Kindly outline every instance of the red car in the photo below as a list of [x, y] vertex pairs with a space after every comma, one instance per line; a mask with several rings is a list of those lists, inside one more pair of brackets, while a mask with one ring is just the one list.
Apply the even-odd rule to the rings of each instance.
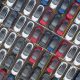
[[57, 29], [56, 33], [61, 36], [63, 35], [68, 26], [69, 21], [68, 20], [64, 20], [61, 24], [59, 28]]
[[57, 57], [59, 57], [63, 58], [66, 54], [69, 48], [70, 48], [70, 44], [66, 41], [62, 41], [61, 45], [59, 47], [56, 51], [57, 52], [55, 52]]
[[39, 26], [37, 26], [34, 30], [29, 38], [32, 43], [37, 43], [40, 39], [40, 38], [44, 31], [43, 27]]
[[75, 5], [74, 3], [68, 12], [66, 16], [69, 20], [73, 19], [74, 16], [78, 10], [79, 6], [76, 2]]
[[4, 80], [5, 76], [6, 76], [7, 72], [5, 69], [0, 69], [0, 80]]
[[41, 54], [42, 50], [42, 48], [38, 46], [36, 47], [35, 47], [29, 59], [29, 62], [33, 65], [37, 62]]
[[54, 72], [57, 68], [60, 62], [60, 61], [57, 57], [53, 57], [48, 67], [47, 68], [47, 72], [50, 74], [54, 73]]
[[39, 23], [45, 26], [48, 25], [50, 20], [52, 16], [53, 15], [52, 10], [51, 8], [47, 8], [47, 9], [40, 20]]

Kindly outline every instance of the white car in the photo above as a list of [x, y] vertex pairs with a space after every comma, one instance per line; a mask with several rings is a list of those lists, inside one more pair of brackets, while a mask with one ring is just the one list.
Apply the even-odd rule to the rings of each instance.
[[24, 60], [22, 59], [18, 59], [12, 69], [11, 72], [13, 75], [17, 76], [17, 75], [21, 69], [24, 63]]
[[32, 16], [32, 20], [36, 22], [38, 21], [42, 14], [44, 10], [44, 6], [43, 5], [39, 5], [35, 11]]
[[22, 53], [21, 54], [21, 58], [25, 60], [27, 59], [31, 52], [33, 48], [33, 44], [29, 42], [29, 44], [28, 42]]
[[20, 32], [20, 31], [24, 25], [26, 21], [26, 16], [22, 15], [23, 16], [20, 16], [14, 27], [14, 31], [16, 32]]
[[79, 26], [76, 24], [72, 24], [72, 25], [68, 31], [65, 37], [65, 39], [70, 41], [71, 40], [72, 40], [76, 33], [77, 33], [78, 29]]
[[0, 31], [0, 44], [2, 44], [2, 43], [5, 39], [8, 33], [8, 30], [6, 28], [2, 28]]
[[54, 75], [55, 77], [60, 78], [62, 77], [68, 66], [69, 65], [65, 62], [61, 62], [61, 63], [57, 69]]
[[28, 16], [31, 12], [36, 4], [36, 0], [29, 0], [24, 10], [23, 11], [24, 15], [27, 15]]
[[75, 64], [73, 65], [80, 66], [80, 53], [79, 51], [73, 62]]
[[16, 1], [17, 0], [7, 0], [6, 4], [10, 7], [14, 6], [13, 5]]
[[80, 25], [80, 10], [76, 17], [74, 21], [76, 24]]
[[80, 45], [80, 30], [75, 37], [74, 42], [76, 45]]
[[11, 32], [4, 43], [4, 47], [8, 49], [11, 48], [11, 47], [16, 39], [17, 36], [15, 32]]
[[7, 54], [7, 51], [4, 49], [0, 49], [0, 65], [6, 56]]
[[65, 75], [63, 80], [73, 80], [74, 77], [77, 71], [77, 68], [75, 66], [71, 66], [68, 70], [66, 74]]
[[8, 14], [10, 10], [7, 6], [4, 6], [0, 12], [0, 23], [2, 23], [4, 21]]
[[51, 6], [49, 7], [53, 9], [57, 8], [57, 7], [61, 0], [52, 0], [49, 6]]
[[64, 59], [67, 61], [72, 61], [77, 53], [78, 49], [78, 46], [74, 45], [72, 45], [68, 51]]
[[25, 38], [27, 38], [31, 32], [34, 26], [34, 23], [31, 21], [29, 21], [25, 27], [22, 32], [22, 36]]

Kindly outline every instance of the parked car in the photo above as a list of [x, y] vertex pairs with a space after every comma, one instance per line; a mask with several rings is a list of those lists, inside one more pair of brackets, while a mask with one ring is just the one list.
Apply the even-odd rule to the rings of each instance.
[[40, 40], [41, 36], [42, 35], [44, 30], [42, 26], [39, 26], [35, 27], [35, 28], [30, 37], [29, 38], [32, 43], [36, 43]]
[[26, 6], [23, 11], [24, 14], [28, 16], [32, 11], [34, 7], [36, 4], [36, 0], [29, 0]]
[[4, 47], [8, 49], [11, 48], [17, 37], [16, 33], [15, 32], [11, 32], [8, 36], [5, 42], [4, 43]]
[[50, 59], [50, 55], [49, 52], [45, 52], [39, 62], [38, 65], [39, 68], [43, 69], [49, 60]]
[[17, 17], [18, 13], [17, 12], [12, 10], [11, 12], [4, 22], [4, 27], [9, 29], [10, 28], [11, 28], [14, 22], [14, 21]]
[[16, 23], [14, 27], [14, 31], [16, 32], [20, 32], [20, 31], [24, 25], [26, 21], [26, 16], [22, 15], [21, 15]]
[[79, 27], [77, 24], [72, 24], [72, 25], [68, 31], [65, 37], [65, 39], [70, 41], [70, 39], [71, 41], [77, 32]]
[[0, 44], [2, 44], [6, 37], [8, 33], [8, 30], [5, 28], [1, 28], [0, 33]]
[[46, 48], [49, 43], [52, 36], [52, 33], [51, 32], [46, 30], [41, 38], [39, 42], [39, 45]]
[[5, 69], [0, 68], [0, 80], [4, 80], [5, 76], [6, 76], [7, 72]]
[[29, 80], [30, 77], [33, 71], [32, 66], [29, 64], [25, 65], [25, 67], [23, 69], [21, 74], [19, 78], [22, 80]]
[[47, 6], [49, 4], [49, 0], [40, 0], [40, 2], [42, 5]]
[[7, 50], [5, 49], [0, 49], [0, 65], [1, 65], [7, 54]]
[[54, 52], [57, 48], [61, 40], [61, 38], [59, 36], [55, 35], [54, 35], [52, 39], [48, 45], [47, 50], [50, 52]]
[[58, 27], [59, 24], [61, 20], [61, 16], [59, 14], [55, 14], [57, 15], [54, 15], [54, 17], [51, 22], [48, 28], [53, 31], [55, 31]]
[[42, 14], [44, 10], [44, 6], [43, 5], [39, 5], [35, 11], [32, 16], [32, 20], [36, 22], [38, 21]]
[[75, 0], [79, 3], [80, 3], [80, 0]]
[[20, 37], [19, 37], [16, 42], [16, 43], [13, 47], [12, 52], [17, 55], [18, 53], [19, 55], [20, 50], [21, 52], [24, 47], [26, 43], [24, 38]]
[[17, 76], [17, 75], [23, 66], [24, 62], [22, 59], [18, 59], [14, 65], [11, 71], [12, 74], [16, 76]]
[[74, 45], [72, 45], [68, 51], [64, 59], [67, 61], [72, 61], [76, 55], [78, 50], [78, 46]]
[[61, 0], [51, 0], [51, 2], [49, 6], [51, 7], [49, 8], [56, 9], [59, 4]]
[[8, 70], [12, 67], [15, 61], [15, 55], [11, 54], [10, 56], [9, 54], [4, 62], [4, 64], [3, 64], [5, 69]]
[[7, 0], [6, 3], [9, 7], [12, 7], [16, 1], [17, 0]]
[[37, 47], [34, 48], [32, 53], [31, 54], [30, 59], [29, 57], [29, 62], [33, 65], [37, 62], [41, 54], [42, 48], [37, 46]]
[[41, 80], [51, 80], [51, 78], [49, 74], [45, 73], [44, 74], [41, 78]]
[[73, 65], [79, 66], [80, 64], [80, 53], [79, 51], [73, 62], [75, 64]]
[[65, 10], [66, 12], [69, 6], [71, 1], [69, 0], [62, 0], [64, 1], [60, 4], [59, 8], [58, 12], [59, 10], [59, 13], [64, 14], [65, 12]]
[[76, 73], [77, 69], [75, 66], [71, 66], [68, 70], [64, 77], [64, 80], [73, 80], [74, 77]]
[[78, 4], [76, 3], [72, 5], [68, 12], [66, 16], [69, 20], [73, 19], [73, 18], [76, 13], [78, 9]]
[[6, 79], [7, 80], [15, 80], [15, 76], [11, 74], [10, 73]]
[[27, 44], [23, 50], [21, 54], [21, 58], [25, 60], [29, 57], [30, 53], [31, 53], [34, 46], [33, 44], [29, 42], [28, 44], [27, 42]]
[[56, 56], [59, 57], [63, 58], [66, 54], [69, 48], [70, 48], [70, 44], [66, 41], [62, 41], [62, 42], [58, 48], [55, 53]]
[[77, 71], [76, 76], [75, 74], [74, 80], [79, 80], [80, 78], [80, 71]]
[[79, 25], [80, 25], [80, 11], [79, 11], [75, 19], [74, 20], [75, 23]]
[[50, 74], [54, 73], [58, 66], [60, 62], [60, 61], [57, 57], [53, 57], [50, 62], [47, 68], [47, 72]]
[[36, 80], [40, 74], [41, 72], [40, 68], [36, 68], [33, 72], [29, 80]]
[[20, 11], [25, 2], [25, 0], [17, 0], [15, 5], [13, 9], [16, 11]]
[[27, 38], [30, 34], [34, 27], [34, 23], [31, 21], [30, 20], [22, 31], [22, 36], [25, 38]]
[[68, 64], [65, 62], [61, 62], [61, 63], [58, 67], [54, 75], [55, 75], [55, 77], [59, 78], [59, 79], [63, 76], [66, 71], [68, 67]]
[[80, 45], [80, 30], [75, 37], [74, 42], [76, 45]]
[[39, 22], [41, 24], [45, 26], [49, 24], [49, 21], [53, 18], [51, 18], [53, 14], [52, 9], [48, 8], [47, 8], [45, 12], [42, 16]]
[[68, 20], [64, 20], [58, 28], [56, 32], [58, 35], [63, 36], [68, 26], [69, 22]]
[[4, 21], [8, 14], [10, 10], [7, 6], [4, 6], [0, 12], [0, 23], [2, 23]]

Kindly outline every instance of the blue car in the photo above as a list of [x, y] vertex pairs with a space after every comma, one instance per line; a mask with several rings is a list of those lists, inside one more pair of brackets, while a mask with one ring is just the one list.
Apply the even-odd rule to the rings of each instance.
[[48, 5], [48, 4], [50, 0], [41, 0], [41, 4], [45, 6]]
[[80, 3], [80, 0], [75, 0], [79, 3]]
[[60, 6], [59, 10], [58, 10], [60, 14], [64, 14], [68, 7], [70, 3], [70, 0], [64, 0]]
[[6, 80], [15, 80], [15, 76], [11, 74], [9, 74]]
[[52, 39], [47, 48], [48, 51], [50, 52], [54, 52], [57, 48], [61, 40], [61, 38], [55, 35], [54, 35]]

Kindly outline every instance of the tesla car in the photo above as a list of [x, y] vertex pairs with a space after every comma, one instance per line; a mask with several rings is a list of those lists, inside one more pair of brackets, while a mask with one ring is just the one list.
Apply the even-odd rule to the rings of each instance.
[[17, 37], [16, 33], [15, 32], [11, 32], [8, 36], [5, 42], [4, 43], [4, 47], [8, 49], [11, 48]]
[[0, 33], [0, 44], [2, 44], [2, 43], [5, 39], [8, 33], [8, 30], [5, 28], [1, 28]]
[[18, 59], [14, 65], [11, 71], [12, 74], [16, 76], [18, 74], [22, 67], [24, 63], [25, 62], [21, 59]]
[[0, 12], [0, 23], [2, 23], [4, 21], [8, 14], [10, 10], [7, 6], [4, 6]]
[[34, 27], [34, 23], [31, 21], [29, 21], [26, 25], [24, 29], [22, 31], [22, 36], [25, 38], [27, 38], [30, 34]]
[[72, 25], [68, 31], [65, 37], [65, 39], [71, 41], [77, 32], [79, 27], [77, 24], [72, 24]]
[[67, 61], [72, 61], [76, 55], [78, 50], [78, 46], [74, 45], [72, 45], [68, 51], [64, 59]]
[[68, 65], [66, 62], [61, 62], [61, 63], [58, 67], [54, 75], [56, 76], [54, 77], [61, 78], [64, 74], [64, 72], [66, 72]]
[[49, 20], [50, 21], [53, 14], [52, 11], [52, 9], [48, 8], [47, 8], [45, 12], [42, 16], [42, 17], [39, 21], [39, 23], [45, 26], [49, 24]]
[[76, 13], [78, 9], [78, 4], [76, 3], [74, 4], [73, 4], [71, 8], [69, 10], [66, 16], [69, 20], [73, 19], [73, 18]]
[[44, 6], [43, 5], [39, 5], [35, 11], [32, 16], [32, 20], [36, 22], [38, 21], [42, 14], [44, 10]]
[[53, 74], [57, 68], [60, 62], [60, 61], [57, 57], [53, 57], [50, 62], [47, 68], [47, 71], [49, 74]]
[[36, 0], [29, 0], [26, 6], [23, 11], [24, 14], [28, 16], [31, 12], [36, 4]]
[[42, 35], [44, 30], [42, 26], [39, 26], [35, 27], [35, 28], [30, 37], [29, 38], [32, 43], [36, 43], [40, 40], [41, 36]]
[[77, 71], [77, 68], [75, 66], [71, 66], [68, 70], [63, 79], [66, 80], [73, 80], [74, 77]]
[[31, 54], [30, 59], [29, 57], [29, 62], [33, 65], [37, 62], [41, 54], [42, 50], [42, 48], [37, 46], [37, 47], [34, 48], [32, 53]]
[[34, 46], [33, 44], [29, 42], [28, 44], [27, 42], [27, 44], [23, 50], [21, 54], [21, 58], [25, 60], [29, 57], [30, 53], [31, 53]]
[[14, 31], [16, 32], [20, 32], [20, 31], [24, 25], [26, 21], [26, 16], [22, 15], [23, 16], [20, 16], [14, 27]]

